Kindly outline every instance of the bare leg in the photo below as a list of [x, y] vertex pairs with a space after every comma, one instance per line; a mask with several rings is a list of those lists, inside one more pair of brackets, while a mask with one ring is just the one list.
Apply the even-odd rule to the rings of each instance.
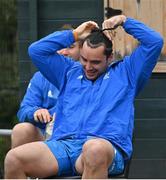
[[82, 153], [79, 157], [76, 162], [76, 168], [79, 173], [82, 174], [82, 178], [85, 179], [104, 179], [108, 178], [108, 168], [112, 162], [114, 156], [114, 152], [112, 144], [108, 141], [103, 139], [97, 138], [99, 139], [93, 139], [89, 140], [84, 144]]
[[25, 123], [27, 122], [18, 124], [13, 128], [12, 133], [11, 140], [12, 144], [11, 147], [14, 148], [21, 145], [32, 142], [38, 141], [42, 141], [44, 140], [44, 136], [42, 134], [39, 129], [32, 124], [30, 123]]
[[34, 142], [32, 143], [28, 143], [10, 150], [7, 154], [6, 156], [4, 165], [5, 169], [5, 179], [15, 179], [19, 178], [23, 179], [27, 177], [34, 177], [42, 178], [54, 175], [56, 175], [58, 171], [58, 163], [56, 159], [52, 153], [47, 146], [47, 145], [42, 142]]

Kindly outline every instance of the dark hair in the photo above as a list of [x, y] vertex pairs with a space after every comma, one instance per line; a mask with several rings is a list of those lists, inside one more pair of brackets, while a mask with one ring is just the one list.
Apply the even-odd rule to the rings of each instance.
[[112, 41], [104, 34], [102, 30], [98, 29], [94, 29], [91, 33], [91, 34], [86, 37], [82, 42], [82, 46], [84, 43], [85, 42], [87, 42], [87, 45], [92, 48], [96, 48], [102, 45], [104, 45], [105, 48], [104, 53], [105, 54], [107, 58], [112, 54]]

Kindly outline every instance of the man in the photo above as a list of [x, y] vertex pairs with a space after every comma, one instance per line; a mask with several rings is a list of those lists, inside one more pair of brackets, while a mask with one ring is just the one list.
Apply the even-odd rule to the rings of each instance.
[[[31, 79], [29, 84], [25, 95], [21, 103], [20, 108], [17, 114], [18, 118], [21, 123], [17, 124], [13, 129], [11, 138], [12, 148], [14, 148], [20, 145], [31, 142], [37, 141], [41, 141], [45, 140], [45, 138], [51, 135], [51, 131], [50, 133], [48, 127], [46, 132], [46, 124], [48, 124], [53, 119], [53, 115], [56, 111], [56, 107], [57, 99], [59, 92], [59, 90], [46, 79], [40, 72], [36, 72]], [[76, 60], [79, 60], [79, 50], [80, 46], [79, 42], [74, 42], [70, 47], [66, 48], [63, 49], [58, 52], [59, 53], [63, 55], [71, 57]]]
[[[88, 178], [97, 179], [107, 178], [109, 174], [118, 174], [123, 172], [125, 162], [127, 162], [131, 156], [132, 152], [132, 138], [134, 119], [134, 109], [133, 104], [137, 87], [143, 72], [144, 72], [144, 79], [148, 79], [157, 61], [163, 45], [163, 40], [159, 34], [138, 21], [131, 18], [127, 18], [123, 15], [119, 15], [111, 18], [103, 22], [103, 29], [113, 28], [121, 24], [125, 31], [139, 40], [140, 44], [133, 52], [130, 56], [124, 57], [123, 60], [112, 63], [112, 42], [108, 39], [109, 35], [108, 31], [97, 30], [91, 32], [99, 26], [94, 22], [90, 21], [82, 24], [72, 31], [56, 32], [32, 44], [29, 49], [29, 53], [33, 61], [45, 77], [60, 89], [60, 93], [57, 101], [56, 120], [54, 125], [53, 134], [50, 140], [44, 142], [35, 142], [18, 147], [8, 152], [5, 161], [5, 178], [26, 178], [27, 176], [43, 178], [53, 175], [64, 175], [81, 174], [84, 179]], [[54, 52], [68, 46], [74, 42], [84, 39], [80, 53], [80, 60], [81, 64], [71, 60]]]
[[21, 123], [18, 124], [13, 128], [12, 133], [11, 140], [12, 138], [12, 148], [16, 147], [23, 144], [35, 141], [41, 141], [45, 139], [45, 132], [46, 124], [50, 122], [52, 120], [52, 116], [53, 114], [56, 110], [56, 105], [57, 99], [59, 92], [59, 90], [46, 79], [40, 72], [36, 72], [31, 79], [29, 84], [25, 95], [21, 103], [20, 108], [17, 114], [18, 118]]
[[80, 57], [80, 46], [81, 42], [76, 42], [74, 43], [67, 48], [62, 49], [58, 51], [58, 53], [63, 55], [66, 56], [67, 56], [75, 60], [76, 61], [78, 61]]

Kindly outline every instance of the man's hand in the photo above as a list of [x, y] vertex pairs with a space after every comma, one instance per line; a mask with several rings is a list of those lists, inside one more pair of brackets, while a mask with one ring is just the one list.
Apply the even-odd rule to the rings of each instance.
[[[118, 16], [114, 16], [108, 19], [103, 22], [102, 27], [104, 29], [113, 28], [123, 24], [126, 20], [126, 16], [122, 15], [116, 15]], [[104, 31], [105, 35], [110, 39], [111, 39], [110, 32], [108, 31]]]
[[88, 36], [91, 32], [93, 29], [98, 28], [98, 24], [96, 22], [92, 21], [87, 21], [89, 22], [85, 22], [83, 23], [75, 29], [74, 28], [73, 33], [76, 33], [77, 35], [77, 40], [82, 40]]
[[52, 116], [50, 114], [48, 110], [43, 108], [44, 109], [39, 109], [36, 111], [35, 111], [34, 115], [34, 119], [36, 122], [47, 123], [51, 121], [52, 120]]

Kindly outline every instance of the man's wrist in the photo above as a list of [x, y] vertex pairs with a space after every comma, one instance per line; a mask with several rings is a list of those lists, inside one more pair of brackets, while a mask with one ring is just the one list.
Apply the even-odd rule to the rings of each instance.
[[121, 19], [122, 23], [121, 22], [122, 26], [126, 21], [127, 17], [125, 15], [121, 15]]

